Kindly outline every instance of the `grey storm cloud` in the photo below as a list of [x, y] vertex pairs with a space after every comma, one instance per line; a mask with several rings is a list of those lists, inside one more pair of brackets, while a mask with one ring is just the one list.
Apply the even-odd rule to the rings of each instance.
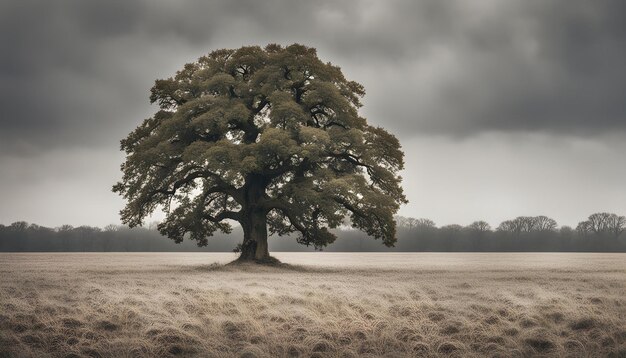
[[384, 125], [404, 138], [425, 133], [464, 137], [491, 131], [523, 131], [562, 135], [590, 135], [626, 131], [626, 21], [626, 3], [622, 1], [537, 1], [527, 0], [505, 1], [293, 1], [289, 0], [241, 1], [44, 1], [19, 0], [0, 3], [0, 150], [4, 153], [25, 154], [42, 152], [54, 148], [112, 146], [153, 110], [147, 101], [148, 90], [156, 78], [168, 77], [184, 64], [213, 49], [253, 44], [297, 42], [316, 47], [323, 59], [341, 65], [350, 78], [363, 83], [368, 91], [364, 113], [375, 123]]

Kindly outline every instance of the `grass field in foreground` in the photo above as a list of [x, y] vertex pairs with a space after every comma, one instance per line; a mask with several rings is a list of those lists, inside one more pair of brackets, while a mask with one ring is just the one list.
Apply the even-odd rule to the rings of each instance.
[[276, 257], [292, 266], [283, 267], [222, 266], [235, 258], [234, 254], [176, 253], [92, 253], [88, 254], [0, 254], [0, 357], [80, 357], [152, 357], [157, 356], [252, 357], [311, 356], [417, 356], [508, 357], [536, 355], [543, 356], [604, 356], [626, 357], [626, 254], [488, 253], [275, 253]]

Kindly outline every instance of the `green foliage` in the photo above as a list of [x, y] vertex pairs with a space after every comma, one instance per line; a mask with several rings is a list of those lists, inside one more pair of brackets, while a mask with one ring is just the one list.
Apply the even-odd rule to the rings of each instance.
[[160, 206], [169, 213], [158, 229], [178, 242], [188, 235], [202, 246], [216, 230], [228, 232], [231, 227], [225, 219], [236, 220], [244, 224], [252, 213], [260, 213], [266, 217], [270, 231], [280, 234], [300, 232], [299, 242], [320, 248], [334, 241], [336, 237], [327, 229], [338, 227], [348, 215], [353, 226], [392, 246], [396, 239], [393, 216], [400, 204], [406, 202], [398, 173], [403, 167], [403, 156], [398, 140], [384, 129], [371, 126], [357, 113], [364, 90], [360, 84], [346, 80], [339, 68], [318, 58], [315, 49], [296, 44], [284, 48], [278, 45], [215, 51], [186, 66], [173, 77], [155, 82], [149, 99], [161, 108], [152, 118], [147, 119], [120, 143], [127, 155], [126, 162], [122, 165], [123, 179], [112, 188], [128, 201], [120, 216], [125, 224], [135, 226]]

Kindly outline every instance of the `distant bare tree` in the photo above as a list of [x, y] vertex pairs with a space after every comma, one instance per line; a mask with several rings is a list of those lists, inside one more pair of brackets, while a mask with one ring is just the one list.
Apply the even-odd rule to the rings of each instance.
[[425, 228], [426, 227], [434, 227], [434, 221], [427, 219], [418, 219], [411, 217], [398, 216], [394, 216], [397, 226], [407, 228], [411, 231], [413, 229], [423, 224]]
[[394, 219], [397, 227], [408, 227], [408, 218], [403, 216], [397, 215], [393, 217], [395, 218]]
[[458, 232], [462, 231], [463, 227], [461, 225], [455, 224], [449, 224], [451, 225], [446, 225], [441, 227], [441, 230], [449, 232]]
[[596, 213], [589, 216], [587, 221], [589, 229], [592, 233], [600, 234], [607, 231], [607, 222], [608, 218], [611, 214], [604, 212], [602, 213]]
[[528, 233], [534, 231], [535, 225], [535, 219], [534, 217], [524, 216], [519, 216], [513, 220], [513, 222], [515, 226], [515, 231], [519, 233], [524, 232], [524, 233]]
[[485, 232], [491, 231], [491, 227], [486, 221], [478, 220], [480, 221], [475, 221], [468, 226], [468, 230], [469, 229], [473, 231], [484, 233]]
[[519, 234], [524, 233], [551, 231], [556, 230], [557, 224], [555, 220], [545, 216], [538, 216], [534, 217], [528, 216], [519, 216], [512, 220], [507, 220], [501, 223], [497, 230], [501, 231]]
[[617, 215], [612, 213], [602, 212], [600, 213], [595, 213], [589, 216], [587, 220], [579, 223], [577, 227], [577, 231], [582, 234], [585, 235], [592, 233], [599, 235], [609, 235], [618, 238], [626, 229], [626, 217]]
[[434, 229], [436, 226], [435, 222], [432, 220], [424, 218], [420, 218], [415, 220], [415, 225], [417, 228], [424, 229]]
[[500, 231], [518, 234], [524, 232], [531, 232], [534, 225], [534, 221], [532, 217], [520, 216], [512, 220], [506, 220], [500, 224], [497, 230]]
[[576, 228], [576, 232], [577, 231], [579, 235], [585, 236], [591, 233], [592, 232], [590, 226], [589, 221], [581, 221], [583, 222], [579, 222]]
[[553, 219], [550, 218], [546, 216], [537, 216], [535, 217], [534, 218], [533, 229], [537, 231], [543, 231], [541, 232], [550, 231], [555, 231], [557, 227], [557, 222]]
[[119, 226], [112, 224], [108, 224], [110, 225], [105, 226], [103, 230], [106, 232], [117, 232], [119, 230]]
[[611, 214], [607, 219], [607, 228], [610, 233], [616, 238], [620, 236], [626, 229], [626, 217], [624, 216], [619, 216], [615, 214]]
[[497, 231], [506, 232], [512, 233], [515, 232], [515, 227], [516, 227], [513, 221], [511, 220], [506, 220], [502, 222], [501, 222], [499, 226], [497, 227]]
[[12, 223], [9, 227], [14, 231], [25, 231], [28, 229], [29, 225], [26, 221], [19, 221]]
[[56, 227], [56, 231], [62, 233], [66, 233], [66, 234], [74, 230], [74, 228], [72, 225], [68, 225], [66, 224], [61, 226], [57, 228]]

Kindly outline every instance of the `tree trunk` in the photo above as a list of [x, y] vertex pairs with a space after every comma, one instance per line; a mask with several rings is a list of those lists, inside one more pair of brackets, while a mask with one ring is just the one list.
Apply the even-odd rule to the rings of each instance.
[[272, 260], [269, 254], [267, 238], [267, 228], [266, 213], [258, 211], [251, 211], [241, 222], [244, 233], [244, 238], [239, 259], [241, 261], [248, 261], [252, 260], [260, 262], [270, 262]]
[[260, 199], [265, 195], [265, 191], [270, 179], [261, 175], [249, 175], [246, 179], [246, 183], [244, 191], [244, 196], [245, 202], [242, 209], [243, 214], [240, 223], [243, 229], [244, 237], [239, 261], [252, 261], [268, 263], [273, 263], [278, 261], [270, 257], [268, 247], [267, 238], [267, 210], [259, 206]]

